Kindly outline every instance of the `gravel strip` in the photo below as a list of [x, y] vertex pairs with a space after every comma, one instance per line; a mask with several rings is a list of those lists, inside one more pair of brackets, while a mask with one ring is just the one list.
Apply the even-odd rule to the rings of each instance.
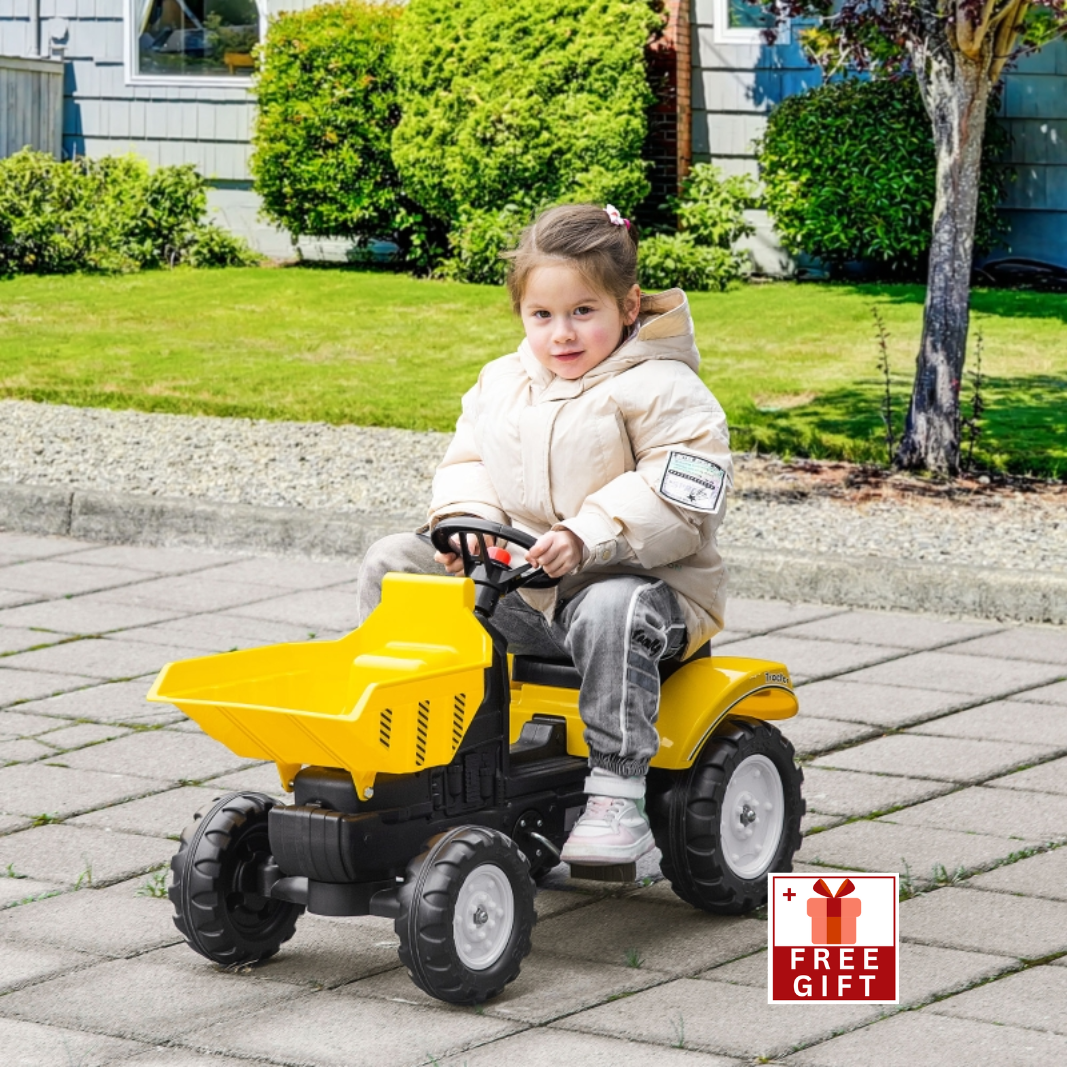
[[[0, 427], [5, 445], [0, 460], [0, 481], [266, 506], [307, 508], [367, 514], [420, 514], [425, 507], [433, 471], [450, 438], [446, 434], [363, 427], [171, 415], [47, 405], [20, 401], [0, 401]], [[1067, 506], [1063, 495], [1008, 494], [966, 502], [913, 499], [855, 501], [811, 494], [797, 497], [784, 478], [778, 493], [766, 459], [738, 455], [737, 489], [720, 540], [727, 552], [732, 545], [776, 551], [942, 562], [981, 567], [1067, 572]]]

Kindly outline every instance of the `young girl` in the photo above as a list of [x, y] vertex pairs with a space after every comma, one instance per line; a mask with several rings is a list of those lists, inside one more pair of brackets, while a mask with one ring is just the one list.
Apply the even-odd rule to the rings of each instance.
[[[513, 652], [572, 659], [582, 676], [579, 704], [589, 750], [588, 805], [566, 841], [562, 859], [578, 864], [630, 863], [654, 847], [644, 808], [644, 777], [660, 742], [655, 728], [660, 694], [659, 661], [689, 656], [722, 627], [726, 578], [715, 540], [732, 474], [725, 415], [697, 374], [699, 362], [686, 296], [678, 289], [642, 296], [636, 280], [636, 233], [615, 209], [586, 204], [552, 207], [525, 230], [511, 258], [508, 288], [526, 335], [517, 352], [489, 363], [464, 399], [456, 433], [435, 475], [429, 523], [454, 515], [471, 515], [521, 528], [540, 537], [526, 558], [562, 581], [554, 589], [521, 591], [500, 601], [493, 621]], [[377, 541], [364, 560], [360, 587], [363, 618], [378, 604], [382, 576], [389, 571], [462, 573], [462, 560], [455, 554], [437, 554], [412, 533]]]

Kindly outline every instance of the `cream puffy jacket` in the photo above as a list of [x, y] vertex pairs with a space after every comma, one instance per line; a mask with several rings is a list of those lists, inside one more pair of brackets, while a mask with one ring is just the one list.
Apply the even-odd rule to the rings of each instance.
[[551, 618], [557, 597], [568, 597], [590, 581], [616, 574], [648, 574], [664, 580], [678, 595], [688, 629], [687, 656], [724, 626], [725, 570], [716, 545], [716, 532], [723, 516], [725, 491], [733, 476], [724, 411], [696, 373], [699, 363], [687, 298], [677, 289], [643, 297], [637, 330], [609, 358], [576, 381], [559, 378], [537, 361], [524, 339], [518, 351], [484, 366], [477, 384], [465, 395], [455, 436], [434, 476], [430, 522], [450, 515], [469, 514], [515, 526], [539, 536], [551, 529], [568, 528], [586, 545], [585, 562], [553, 590], [523, 590], [524, 598]]

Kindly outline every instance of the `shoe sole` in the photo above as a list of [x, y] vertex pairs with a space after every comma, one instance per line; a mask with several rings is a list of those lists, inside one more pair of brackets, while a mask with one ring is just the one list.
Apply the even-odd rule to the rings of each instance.
[[646, 836], [632, 846], [601, 846], [595, 849], [592, 847], [584, 852], [568, 848], [569, 842], [564, 847], [561, 856], [563, 862], [584, 865], [599, 865], [631, 863], [655, 849], [655, 840], [650, 830]]

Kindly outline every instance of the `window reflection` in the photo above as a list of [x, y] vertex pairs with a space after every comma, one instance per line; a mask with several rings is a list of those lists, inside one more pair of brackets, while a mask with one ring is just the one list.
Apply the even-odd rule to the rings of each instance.
[[175, 76], [248, 77], [253, 71], [252, 49], [260, 41], [260, 18], [255, 0], [139, 0], [141, 12], [137, 45], [137, 74], [153, 76]]
[[745, 0], [728, 0], [728, 24], [730, 29], [765, 29], [774, 25], [774, 17], [764, 8], [757, 3], [750, 3]]

